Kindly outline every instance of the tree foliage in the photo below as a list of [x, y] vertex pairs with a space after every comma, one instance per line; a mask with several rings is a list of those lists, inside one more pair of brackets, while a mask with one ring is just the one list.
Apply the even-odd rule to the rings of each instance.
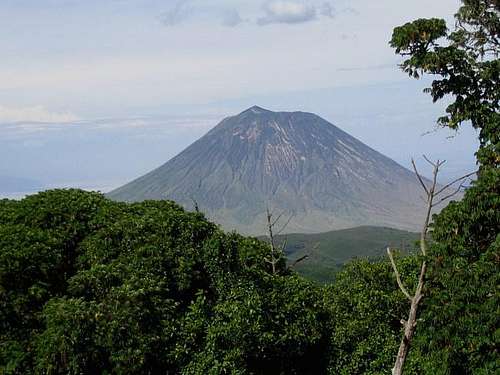
[[[390, 352], [397, 343], [400, 326], [396, 319], [404, 303], [395, 289], [389, 263], [355, 262], [341, 274], [335, 286], [326, 288], [308, 281], [287, 269], [284, 261], [277, 262], [274, 273], [268, 261], [271, 250], [268, 244], [232, 233], [226, 234], [198, 213], [188, 213], [172, 202], [165, 201], [128, 204], [109, 201], [99, 194], [73, 190], [55, 190], [40, 193], [20, 201], [0, 201], [0, 372], [8, 374], [50, 373], [54, 374], [107, 373], [136, 374], [150, 373], [221, 374], [336, 374], [343, 368], [343, 373], [381, 373], [387, 368]], [[407, 258], [401, 268], [413, 273], [412, 260]]]
[[225, 234], [198, 213], [188, 213], [172, 202], [149, 202], [129, 204], [111, 202], [99, 194], [73, 190], [54, 190], [31, 196], [20, 201], [2, 201], [0, 208], [0, 368], [2, 373], [225, 373], [262, 373], [269, 369], [276, 373], [306, 373], [322, 367], [322, 344], [326, 339], [320, 290], [309, 282], [292, 274], [279, 261], [276, 275], [272, 275], [266, 259], [270, 250], [267, 244], [235, 234]]
[[[401, 335], [401, 317], [406, 315], [407, 305], [407, 300], [401, 293], [397, 286], [391, 266], [387, 260], [372, 262], [360, 259], [347, 264], [341, 272], [336, 277], [335, 283], [326, 287], [325, 304], [329, 309], [331, 339], [329, 350], [329, 370], [331, 374], [386, 374], [390, 372], [394, 362], [394, 354], [397, 350]], [[398, 258], [398, 264], [408, 286], [413, 287], [418, 277], [419, 265], [415, 257]]]
[[391, 42], [397, 53], [407, 57], [400, 67], [414, 78], [428, 73], [436, 77], [427, 91], [436, 102], [446, 96], [452, 98], [445, 115], [438, 119], [439, 124], [454, 129], [470, 124], [479, 131], [480, 147], [476, 154], [479, 167], [478, 178], [466, 192], [462, 201], [450, 204], [438, 215], [434, 217], [433, 232], [434, 245], [431, 249], [430, 265], [431, 269], [427, 291], [428, 295], [422, 317], [424, 323], [419, 325], [413, 356], [421, 358], [427, 370], [435, 373], [478, 374], [495, 373], [499, 364], [499, 301], [500, 181], [500, 117], [499, 113], [500, 81], [499, 41], [500, 27], [500, 2], [493, 0], [462, 0], [462, 6], [455, 15], [456, 23], [453, 31], [448, 30], [444, 21], [436, 19], [423, 19], [408, 23], [395, 29]]

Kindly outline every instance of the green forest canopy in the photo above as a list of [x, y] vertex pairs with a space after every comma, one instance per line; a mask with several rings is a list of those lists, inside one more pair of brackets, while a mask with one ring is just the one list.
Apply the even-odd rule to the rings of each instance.
[[[99, 194], [75, 190], [52, 190], [17, 201], [3, 200], [0, 204], [0, 300], [1, 308], [0, 365], [4, 373], [215, 373], [323, 373], [339, 364], [350, 366], [353, 344], [335, 340], [336, 325], [344, 328], [358, 310], [371, 314], [378, 313], [373, 308], [381, 303], [397, 310], [402, 301], [393, 282], [389, 266], [384, 263], [374, 265], [361, 261], [350, 266], [338, 284], [367, 294], [353, 306], [333, 287], [323, 288], [305, 280], [286, 269], [284, 259], [280, 263], [279, 274], [273, 275], [264, 259], [270, 250], [267, 245], [255, 239], [224, 233], [198, 213], [188, 213], [172, 202], [164, 201], [129, 204], [112, 202]], [[360, 349], [359, 357], [366, 357], [363, 363], [355, 363], [356, 368], [385, 369], [390, 364], [392, 349], [397, 343], [399, 328], [397, 321], [364, 318], [362, 332], [355, 333], [361, 345], [364, 335], [370, 336], [372, 326], [384, 335], [365, 338], [364, 346], [371, 346], [376, 350], [370, 354]], [[368, 361], [370, 355], [382, 356], [378, 362]], [[385, 353], [376, 354], [381, 346], [387, 346]], [[370, 293], [381, 294], [376, 299]]]
[[[278, 273], [273, 275], [264, 259], [269, 254], [269, 246], [255, 239], [225, 233], [204, 219], [203, 214], [186, 212], [174, 203], [165, 201], [128, 204], [113, 202], [99, 194], [75, 190], [52, 190], [28, 197], [20, 201], [0, 200], [0, 367], [4, 373], [159, 373], [321, 374], [386, 373], [390, 370], [400, 334], [400, 319], [406, 308], [406, 302], [396, 285], [389, 262], [358, 260], [347, 265], [333, 285], [323, 286], [307, 281], [286, 268], [282, 258]], [[416, 259], [407, 257], [398, 260], [409, 286], [414, 283], [417, 267]], [[421, 373], [422, 365], [417, 354], [408, 373]]]

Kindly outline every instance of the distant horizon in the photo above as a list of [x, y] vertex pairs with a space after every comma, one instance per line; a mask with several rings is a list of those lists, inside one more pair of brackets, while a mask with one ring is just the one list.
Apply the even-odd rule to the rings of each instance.
[[[150, 138], [165, 130], [164, 123], [177, 127], [177, 132], [186, 132], [186, 143], [177, 143], [176, 152], [172, 151], [167, 158], [148, 164], [146, 162], [142, 163], [140, 168], [131, 169], [118, 178], [112, 174], [94, 181], [93, 175], [84, 176], [80, 179], [71, 178], [52, 181], [44, 178], [35, 178], [36, 182], [42, 185], [43, 189], [29, 189], [16, 192], [2, 190], [0, 183], [0, 198], [18, 199], [26, 195], [53, 188], [78, 188], [91, 191], [99, 191], [106, 193], [162, 165], [191, 144], [203, 136], [225, 118], [234, 116], [253, 107], [257, 107], [275, 112], [302, 112], [315, 113], [309, 110], [292, 110], [288, 108], [284, 110], [268, 109], [262, 105], [255, 104], [224, 116], [208, 115], [155, 117], [137, 117], [130, 119], [109, 119], [73, 122], [60, 124], [54, 123], [23, 123], [21, 134], [24, 140], [29, 133], [36, 138], [44, 125], [52, 132], [59, 132], [69, 131], [68, 127], [84, 126], [83, 133], [85, 137], [90, 130], [112, 130], [113, 136], [119, 136], [117, 130], [127, 129], [131, 130], [149, 128], [151, 132]], [[431, 133], [435, 131], [443, 138], [445, 134], [446, 140], [451, 147], [447, 150], [441, 150], [441, 155], [463, 150], [463, 144], [469, 141], [470, 133], [454, 135], [447, 129], [430, 129]], [[364, 142], [368, 146], [389, 157], [406, 168], [410, 168], [410, 160], [413, 156], [420, 167], [424, 168], [424, 174], [431, 174], [426, 168], [425, 163], [421, 163], [421, 155], [395, 157], [387, 154], [382, 150], [371, 144], [357, 134], [353, 134], [341, 126], [326, 118], [326, 120]], [[471, 162], [469, 165], [461, 164], [455, 160], [451, 159], [448, 164], [449, 170], [444, 169], [441, 178], [443, 183], [473, 169], [473, 149], [470, 149]], [[436, 147], [436, 134], [426, 136], [422, 133], [421, 138], [422, 144], [432, 140], [427, 147]], [[30, 179], [34, 174], [19, 175], [4, 173], [0, 169], [0, 182], [2, 177], [8, 177]], [[10, 125], [15, 129], [19, 124], [5, 124], [1, 131], [7, 132]], [[80, 161], [82, 163], [85, 155], [80, 155]], [[10, 136], [17, 136], [15, 130]], [[431, 158], [436, 155], [431, 153]], [[447, 157], [438, 156], [442, 159]], [[160, 150], [162, 145], [158, 144]], [[33, 127], [32, 132], [29, 127]], [[35, 162], [32, 166], [37, 166]]]
[[[474, 153], [478, 145], [476, 132], [466, 126], [457, 134], [449, 130], [436, 130], [436, 120], [445, 110], [444, 102], [435, 104], [422, 90], [430, 84], [429, 80], [410, 80], [398, 67], [400, 60], [388, 44], [393, 28], [416, 17], [443, 17], [451, 23], [459, 0], [425, 1], [416, 4], [392, 0], [374, 2], [367, 0], [306, 1], [282, 0], [279, 7], [273, 6], [274, 0], [264, 0], [252, 3], [236, 0], [181, 0], [170, 2], [152, 0], [99, 2], [6, 0], [0, 4], [1, 24], [0, 42], [4, 46], [0, 72], [0, 176], [38, 181], [47, 186], [100, 187], [113, 188], [163, 164], [201, 136], [225, 117], [236, 114], [253, 105], [276, 110], [305, 111], [317, 114], [403, 166], [410, 167], [410, 158], [420, 159], [422, 154], [449, 160], [441, 176], [445, 181], [475, 169]], [[0, 185], [0, 197], [8, 192]]]
[[[45, 190], [61, 188], [76, 188], [91, 191], [98, 191], [102, 193], [107, 193], [139, 177], [140, 174], [115, 180], [112, 175], [108, 180], [101, 180], [96, 184], [89, 183], [90, 180], [79, 180], [60, 181], [53, 183], [47, 182], [33, 181], [43, 185], [38, 189], [28, 189], [25, 191], [2, 191], [0, 185], [0, 198], [15, 199], [20, 199], [27, 195], [30, 195]], [[259, 105], [255, 104], [235, 113], [226, 116], [218, 120], [214, 120], [219, 117], [213, 115], [197, 116], [199, 122], [178, 116], [173, 116], [169, 119], [180, 121], [185, 127], [199, 131], [203, 131], [200, 136], [194, 139], [179, 151], [180, 152], [194, 142], [201, 138], [209, 131], [219, 124], [225, 118], [234, 116], [249, 110], [255, 107], [268, 111], [277, 112], [298, 112], [315, 113], [310, 111], [298, 110], [271, 110]], [[444, 183], [456, 177], [466, 169], [452, 170], [450, 171], [443, 171], [440, 182]], [[92, 121], [87, 122], [91, 124], [101, 123], [105, 127], [110, 126], [110, 122], [118, 121], [119, 122], [128, 121], [125, 119], [108, 119], [94, 122]], [[178, 152], [159, 164], [153, 165], [139, 173], [143, 174], [155, 169], [167, 162], [178, 154]], [[426, 170], [426, 164], [422, 162], [420, 155], [414, 157], [419, 167], [424, 168], [424, 175], [430, 175], [430, 170]], [[410, 169], [410, 159], [405, 162], [400, 160], [392, 159], [407, 169]], [[383, 151], [375, 148], [372, 145], [365, 143], [368, 146], [385, 155]], [[131, 128], [144, 126], [146, 124], [132, 124]], [[138, 117], [131, 120], [140, 121], [145, 121], [145, 118]], [[449, 164], [453, 167], [457, 167], [453, 160]], [[3, 177], [12, 177], [0, 174], [0, 182]], [[212, 126], [211, 121], [207, 119], [218, 122]], [[21, 176], [11, 176], [15, 178], [26, 178]], [[160, 121], [154, 118], [152, 116], [151, 121]], [[58, 124], [64, 126], [66, 126], [70, 124]], [[436, 131], [440, 130], [445, 131], [445, 129], [437, 129]], [[48, 124], [51, 126], [57, 126], [54, 124]], [[333, 124], [343, 130], [340, 126]], [[33, 123], [39, 126], [39, 123]], [[468, 169], [469, 172], [473, 169]]]

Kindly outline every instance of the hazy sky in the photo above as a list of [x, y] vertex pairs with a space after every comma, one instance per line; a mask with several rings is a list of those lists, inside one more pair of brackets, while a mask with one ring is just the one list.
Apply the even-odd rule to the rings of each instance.
[[420, 91], [428, 82], [412, 81], [397, 69], [398, 59], [388, 45], [393, 27], [419, 17], [442, 17], [451, 21], [459, 0], [335, 0], [331, 1], [201, 0], [1, 0], [0, 9], [0, 176], [31, 178], [49, 186], [73, 185], [107, 190], [163, 163], [209, 129], [225, 116], [235, 114], [254, 104], [274, 110], [305, 110], [317, 113], [405, 166], [411, 158], [425, 152], [431, 156], [450, 158], [448, 176], [473, 168], [474, 134], [468, 129], [448, 140], [453, 133], [442, 131], [422, 137], [422, 133], [434, 130], [434, 120], [443, 109]]

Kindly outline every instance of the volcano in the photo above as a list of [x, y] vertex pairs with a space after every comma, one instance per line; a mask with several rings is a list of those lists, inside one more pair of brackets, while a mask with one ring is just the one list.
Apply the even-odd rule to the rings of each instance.
[[314, 233], [365, 225], [385, 226], [407, 230], [419, 230], [424, 213], [424, 205], [420, 198], [421, 188], [413, 173], [315, 114], [302, 112], [274, 112], [255, 106], [235, 116], [226, 118], [205, 135], [160, 167], [109, 193], [110, 198], [123, 201], [136, 201], [164, 199], [174, 200], [190, 210], [196, 205], [211, 219], [227, 230], [235, 230], [247, 234], [264, 234], [266, 229], [266, 208], [283, 215], [283, 221], [289, 221], [284, 232]]

